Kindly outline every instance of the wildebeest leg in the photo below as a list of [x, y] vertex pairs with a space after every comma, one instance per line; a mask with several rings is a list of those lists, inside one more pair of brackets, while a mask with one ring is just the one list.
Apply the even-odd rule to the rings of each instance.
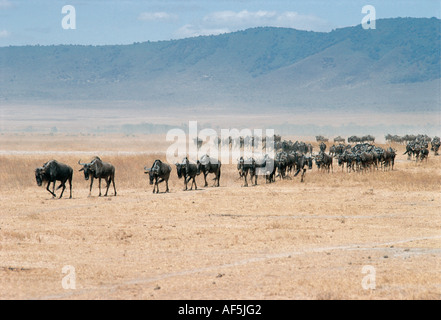
[[55, 193], [53, 192], [49, 189], [50, 185], [51, 182], [48, 182], [47, 188], [46, 188], [49, 193], [52, 193], [50, 194], [54, 197], [56, 197]]
[[187, 189], [187, 181], [185, 177], [184, 178], [184, 191], [187, 191], [188, 187]]
[[63, 181], [65, 182], [62, 182], [61, 187], [62, 185], [62, 189], [59, 199], [61, 199], [66, 188], [65, 183], [67, 181]]
[[92, 177], [91, 180], [89, 194], [89, 198], [91, 195], [93, 184], [94, 179]]
[[[153, 192], [154, 194], [155, 192], [155, 190], [157, 194], [159, 192], [158, 181], [158, 177], [155, 177], [155, 182]], [[157, 189], [157, 192], [156, 190]]]
[[204, 187], [208, 187], [208, 183], [206, 178], [208, 174], [209, 173], [204, 172], [204, 177], [205, 183]]
[[109, 188], [110, 186], [111, 181], [111, 177], [107, 178], [109, 179], [105, 178], [106, 184], [106, 190], [105, 197], [107, 197]]
[[244, 176], [244, 186], [243, 184], [244, 187], [248, 187], [247, 178], [248, 172], [246, 171], [243, 176]]
[[99, 178], [99, 195], [101, 198], [102, 193], [101, 195], [101, 178]]
[[166, 185], [166, 193], [168, 193], [169, 192], [168, 181], [169, 178], [168, 177], [165, 179]]
[[194, 183], [195, 187], [195, 190], [197, 190], [197, 187], [195, 177], [197, 176], [193, 176], [192, 180], [193, 178], [192, 183], [192, 187], [191, 187], [192, 189]]
[[68, 181], [69, 181], [70, 191], [70, 199], [72, 199], [72, 177], [70, 177]]
[[303, 169], [303, 171], [301, 177], [301, 182], [304, 182], [304, 177], [306, 170], [307, 169]]
[[115, 185], [115, 180], [113, 175], [111, 178], [114, 190], [114, 196], [118, 195], [117, 194], [116, 188]]
[[220, 180], [221, 172], [219, 167], [219, 171], [217, 175], [217, 187], [221, 186], [220, 185]]
[[[193, 177], [189, 176], [188, 177], [187, 183], [191, 181], [189, 180], [192, 180], [192, 178]], [[193, 188], [193, 181], [192, 181], [190, 190], [194, 189]]]

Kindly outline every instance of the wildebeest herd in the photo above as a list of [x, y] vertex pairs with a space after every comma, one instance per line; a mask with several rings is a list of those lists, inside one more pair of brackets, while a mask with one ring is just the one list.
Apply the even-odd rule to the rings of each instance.
[[[347, 172], [362, 172], [376, 170], [393, 170], [397, 151], [390, 147], [386, 149], [373, 144], [374, 137], [365, 135], [363, 140], [358, 139], [354, 136], [348, 138], [348, 144], [339, 136], [333, 140], [339, 144], [333, 144], [326, 153], [328, 139], [321, 136], [316, 137], [319, 142], [319, 152], [314, 155], [312, 145], [301, 141], [282, 140], [281, 136], [275, 135], [274, 140], [275, 153], [273, 158], [267, 155], [257, 158], [250, 157], [237, 159], [238, 179], [243, 179], [243, 187], [248, 186], [248, 175], [252, 185], [257, 185], [258, 176], [264, 177], [266, 183], [275, 182], [277, 178], [282, 179], [291, 179], [301, 173], [300, 181], [303, 182], [306, 171], [313, 168], [314, 161], [319, 171], [324, 171], [329, 173], [334, 171], [333, 163], [335, 159], [338, 166]], [[188, 184], [191, 180], [190, 190], [197, 189], [196, 177], [203, 173], [206, 188], [208, 184], [207, 179], [208, 174], [214, 174], [215, 187], [220, 187], [221, 165], [220, 160], [211, 158], [207, 154], [193, 164], [186, 156], [181, 163], [175, 163], [178, 178], [184, 180], [184, 190], [188, 190]], [[61, 199], [66, 188], [66, 181], [70, 185], [70, 198], [72, 198], [72, 187], [73, 169], [69, 166], [52, 159], [34, 171], [38, 187], [47, 182], [46, 190], [54, 197], [56, 197], [55, 190], [56, 181], [61, 182], [57, 189], [62, 188]], [[99, 180], [99, 196], [101, 196], [101, 180], [106, 181], [106, 192], [103, 196], [107, 196], [112, 183], [115, 197], [117, 193], [115, 183], [115, 168], [112, 164], [104, 162], [98, 157], [94, 157], [88, 164], [78, 161], [86, 181], [90, 179], [89, 196], [91, 195], [94, 178]], [[429, 152], [428, 147], [431, 143], [431, 149], [437, 156], [440, 145], [440, 137], [429, 138], [425, 135], [411, 136], [406, 135], [406, 141], [401, 138], [397, 141], [397, 136], [386, 135], [386, 140], [390, 142], [407, 142], [406, 151], [409, 161], [413, 156], [416, 161], [427, 159]], [[153, 193], [159, 193], [159, 184], [165, 181], [166, 188], [165, 192], [170, 192], [168, 183], [172, 170], [170, 165], [156, 159], [151, 167], [144, 167], [144, 173], [148, 174], [150, 184], [154, 185]], [[242, 138], [241, 146], [249, 140]]]

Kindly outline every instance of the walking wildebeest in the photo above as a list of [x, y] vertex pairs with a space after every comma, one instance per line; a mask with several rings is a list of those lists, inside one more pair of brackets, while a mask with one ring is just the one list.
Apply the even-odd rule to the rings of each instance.
[[158, 192], [159, 194], [159, 183], [163, 182], [164, 180], [166, 183], [166, 191], [164, 192], [169, 192], [168, 181], [170, 176], [171, 170], [171, 166], [165, 163], [164, 163], [160, 160], [155, 160], [151, 168], [144, 167], [145, 173], [145, 174], [149, 174], [149, 177], [150, 185], [154, 185], [153, 193], [155, 193], [155, 189], [157, 194]]
[[200, 170], [199, 172], [196, 164], [190, 163], [187, 157], [183, 159], [182, 163], [175, 163], [177, 170], [178, 177], [180, 180], [183, 176], [184, 180], [185, 190], [189, 189], [188, 188], [187, 185], [190, 180], [192, 179], [191, 191], [193, 188], [193, 183], [195, 187], [195, 190], [197, 190], [196, 180], [195, 179], [198, 174], [200, 174]]
[[252, 183], [254, 176], [255, 178], [255, 184], [257, 184], [256, 165], [255, 160], [252, 158], [248, 158], [250, 159], [246, 160], [242, 157], [241, 157], [238, 162], [237, 167], [239, 174], [240, 178], [244, 178], [244, 182], [243, 187], [248, 187], [247, 177], [249, 172], [251, 181]]
[[105, 180], [107, 185], [106, 190], [105, 196], [107, 196], [111, 181], [114, 189], [114, 196], [118, 195], [117, 194], [115, 183], [115, 167], [109, 163], [103, 162], [99, 157], [95, 157], [90, 163], [81, 163], [79, 159], [78, 163], [84, 167], [78, 171], [84, 171], [85, 181], [89, 180], [90, 177], [91, 179], [89, 194], [90, 197], [91, 193], [94, 179], [99, 179], [99, 196], [101, 196], [101, 179]]
[[295, 178], [300, 172], [302, 172], [301, 177], [301, 182], [305, 181], [304, 180], [304, 176], [306, 171], [305, 165], [306, 166], [310, 169], [312, 169], [312, 156], [305, 156], [303, 153], [297, 152], [294, 155], [294, 162], [296, 170], [296, 172], [294, 175]]
[[333, 172], [333, 158], [327, 154], [323, 152], [320, 152], [319, 154], [315, 156], [316, 166], [317, 164], [318, 169], [327, 170], [329, 174], [331, 168]]
[[[56, 197], [55, 191], [55, 187], [56, 181], [60, 181], [61, 183], [57, 190], [63, 187], [61, 194], [59, 198], [61, 199], [65, 190], [66, 186], [65, 185], [66, 181], [69, 181], [70, 189], [70, 200], [72, 197], [72, 185], [73, 169], [69, 166], [65, 164], [60, 163], [55, 160], [51, 160], [35, 170], [35, 174], [37, 185], [41, 187], [44, 182], [48, 182], [46, 190], [54, 197]], [[49, 189], [50, 183], [53, 183], [53, 189], [51, 192]]]
[[203, 173], [204, 175], [205, 184], [204, 187], [207, 187], [208, 185], [206, 178], [209, 173], [214, 173], [216, 178], [212, 179], [216, 181], [214, 186], [219, 187], [219, 183], [221, 172], [221, 163], [220, 161], [215, 159], [211, 159], [208, 155], [204, 155], [205, 156], [202, 156], [200, 162], [199, 160], [197, 161], [198, 171]]

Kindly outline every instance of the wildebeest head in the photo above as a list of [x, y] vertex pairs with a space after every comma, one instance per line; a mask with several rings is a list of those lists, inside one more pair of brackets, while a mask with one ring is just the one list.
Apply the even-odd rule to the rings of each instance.
[[313, 165], [313, 158], [310, 156], [305, 156], [306, 162], [308, 166], [309, 169], [312, 169]]
[[45, 171], [43, 167], [40, 167], [36, 169], [35, 172], [36, 181], [38, 186], [42, 186], [43, 182], [45, 179]]
[[156, 160], [151, 168], [144, 167], [145, 173], [145, 174], [149, 174], [149, 180], [151, 186], [152, 184], [153, 186], [155, 177], [159, 174], [160, 170], [160, 166], [161, 162], [158, 160]]
[[150, 168], [144, 167], [144, 173], [149, 175], [149, 181], [150, 185], [153, 185], [154, 183], [155, 172], [154, 172], [153, 168]]
[[184, 174], [184, 172], [183, 172], [185, 169], [185, 165], [177, 163], [175, 164], [177, 169], [178, 178], [181, 179]]
[[85, 181], [89, 180], [89, 176], [93, 173], [91, 167], [92, 163], [81, 163], [79, 159], [78, 163], [84, 167], [79, 170], [80, 172], [83, 171], [84, 171]]

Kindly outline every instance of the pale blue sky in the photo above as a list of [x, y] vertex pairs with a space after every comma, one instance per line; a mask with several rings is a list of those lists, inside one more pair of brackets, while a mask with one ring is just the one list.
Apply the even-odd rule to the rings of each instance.
[[[225, 33], [260, 26], [274, 26], [316, 31], [331, 31], [332, 29], [360, 24], [364, 15], [361, 11], [364, 5], [374, 5], [377, 19], [394, 17], [441, 17], [441, 1], [437, 0], [326, 0], [233, 0], [122, 0], [118, 1], [92, 0], [0, 0], [0, 46], [19, 45], [83, 44], [87, 45], [118, 44], [128, 44], [136, 42], [177, 39], [201, 35]], [[76, 11], [76, 30], [64, 30], [61, 23], [64, 16], [61, 11], [64, 5], [73, 5]]]

